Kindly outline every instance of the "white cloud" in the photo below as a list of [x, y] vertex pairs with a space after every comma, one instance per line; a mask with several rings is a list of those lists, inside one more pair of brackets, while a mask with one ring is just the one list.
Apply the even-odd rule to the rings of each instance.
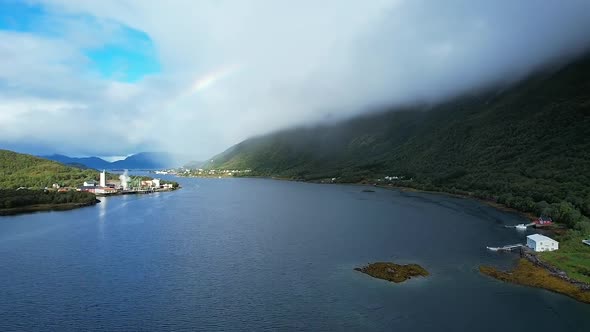
[[[0, 63], [0, 94], [19, 98], [19, 112], [8, 110], [11, 104], [5, 101], [0, 118], [15, 118], [17, 114], [33, 114], [27, 128], [13, 122], [11, 130], [24, 132], [58, 120], [71, 129], [68, 136], [58, 135], [53, 139], [63, 153], [127, 154], [139, 149], [148, 150], [171, 149], [205, 158], [246, 137], [293, 125], [348, 116], [380, 105], [410, 102], [419, 99], [433, 101], [491, 81], [507, 80], [515, 74], [523, 75], [548, 60], [590, 43], [590, 3], [583, 1], [500, 1], [478, 2], [465, 0], [449, 1], [258, 1], [172, 1], [113, 0], [92, 1], [40, 0], [53, 13], [69, 17], [61, 38], [52, 38], [0, 32], [0, 57], [11, 60]], [[121, 24], [143, 31], [154, 41], [163, 72], [130, 84], [110, 81], [90, 74], [88, 61], [81, 50], [91, 43], [101, 43], [117, 37]], [[48, 110], [57, 103], [71, 104], [61, 117], [42, 110], [38, 100], [46, 102]], [[3, 120], [0, 124], [0, 141], [8, 139], [4, 133], [7, 125]], [[91, 135], [80, 127], [97, 126]], [[37, 106], [23, 104], [22, 100], [37, 100]], [[74, 19], [80, 14], [84, 15], [80, 23]]]

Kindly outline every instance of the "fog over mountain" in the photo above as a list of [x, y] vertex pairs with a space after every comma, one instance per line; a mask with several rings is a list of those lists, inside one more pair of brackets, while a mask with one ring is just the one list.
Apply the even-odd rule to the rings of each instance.
[[[105, 0], [101, 1], [35, 0], [27, 3], [38, 11], [30, 28], [0, 28], [0, 145], [40, 154], [57, 153], [72, 155], [125, 155], [140, 151], [167, 151], [190, 154], [196, 159], [206, 158], [245, 138], [296, 125], [332, 121], [383, 107], [418, 102], [431, 103], [490, 84], [509, 83], [548, 63], [565, 60], [586, 50], [590, 44], [590, 2], [581, 0], [470, 1], [466, 0], [432, 1], [379, 0], [371, 1], [179, 1]], [[139, 40], [132, 48], [151, 50], [142, 54], [158, 63], [154, 68], [130, 66], [144, 60], [128, 58], [107, 75], [97, 73], [97, 68], [110, 58], [96, 56], [96, 52], [115, 45], [123, 49], [131, 40]]]

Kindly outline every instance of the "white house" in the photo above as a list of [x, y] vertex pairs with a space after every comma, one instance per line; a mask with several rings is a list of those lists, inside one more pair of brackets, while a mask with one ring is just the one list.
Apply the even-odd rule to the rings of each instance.
[[558, 250], [559, 246], [558, 242], [546, 236], [539, 234], [535, 234], [527, 236], [527, 246], [537, 252], [544, 251], [553, 251]]
[[97, 185], [96, 181], [92, 180], [88, 181], [84, 181], [83, 186], [88, 187], [93, 187]]

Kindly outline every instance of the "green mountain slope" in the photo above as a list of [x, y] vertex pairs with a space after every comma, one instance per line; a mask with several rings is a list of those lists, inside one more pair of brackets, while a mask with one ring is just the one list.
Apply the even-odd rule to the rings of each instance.
[[586, 57], [559, 69], [536, 74], [528, 79], [501, 91], [489, 91], [459, 98], [434, 107], [416, 107], [363, 116], [336, 124], [307, 128], [297, 128], [243, 141], [212, 159], [207, 168], [236, 169], [251, 169], [254, 175], [279, 176], [304, 180], [318, 180], [335, 177], [340, 182], [376, 181], [386, 176], [405, 176], [405, 181], [394, 181], [394, 184], [424, 189], [469, 194], [498, 201], [521, 210], [549, 214], [574, 226], [589, 221], [581, 215], [590, 216], [590, 57]]
[[84, 170], [79, 168], [66, 166], [59, 163], [25, 154], [18, 153], [6, 150], [0, 150], [0, 189], [13, 189], [21, 187], [34, 188], [40, 188], [51, 187], [53, 183], [57, 183], [63, 186], [79, 186], [86, 180], [98, 180], [99, 175], [96, 170]]

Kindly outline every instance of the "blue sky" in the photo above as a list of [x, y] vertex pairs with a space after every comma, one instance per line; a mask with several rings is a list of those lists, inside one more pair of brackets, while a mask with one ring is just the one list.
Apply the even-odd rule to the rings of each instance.
[[[82, 50], [83, 54], [90, 60], [87, 69], [89, 73], [97, 73], [103, 78], [126, 82], [135, 82], [147, 75], [157, 74], [161, 72], [161, 67], [154, 44], [146, 33], [114, 22], [107, 22], [116, 26], [113, 38], [99, 45], [92, 45]], [[66, 23], [77, 22], [86, 26], [99, 28], [101, 24], [93, 17], [86, 15], [68, 15], [37, 5], [18, 0], [0, 0], [0, 30], [17, 32], [51, 38], [63, 38], [66, 33]]]

